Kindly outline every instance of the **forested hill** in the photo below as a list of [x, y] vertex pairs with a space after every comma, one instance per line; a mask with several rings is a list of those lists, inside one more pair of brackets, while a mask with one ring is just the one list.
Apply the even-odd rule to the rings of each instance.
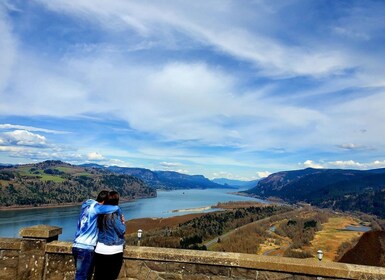
[[231, 188], [231, 187], [218, 184], [213, 182], [201, 175], [188, 175], [176, 172], [170, 171], [152, 171], [148, 169], [140, 168], [130, 168], [122, 167], [113, 166], [106, 168], [110, 171], [121, 174], [126, 174], [134, 176], [141, 179], [146, 183], [153, 188], [160, 189], [168, 190], [177, 189], [194, 189], [217, 188], [224, 188], [226, 187]]
[[141, 180], [133, 176], [112, 173], [106, 170], [83, 167], [71, 165], [60, 161], [45, 161], [45, 162], [34, 164], [0, 167], [0, 206], [30, 206], [51, 205], [82, 202], [86, 199], [96, 197], [100, 190], [105, 189], [118, 191], [122, 199], [132, 199], [156, 196], [156, 190], [148, 186]]
[[259, 196], [263, 198], [274, 197], [278, 197], [292, 203], [302, 201], [323, 207], [328, 207], [345, 211], [359, 211], [380, 216], [385, 218], [385, 169], [378, 169], [362, 171], [358, 170], [326, 169], [316, 169], [309, 168], [301, 170], [280, 172], [272, 174], [266, 178], [262, 179], [257, 186], [247, 191], [247, 193]]

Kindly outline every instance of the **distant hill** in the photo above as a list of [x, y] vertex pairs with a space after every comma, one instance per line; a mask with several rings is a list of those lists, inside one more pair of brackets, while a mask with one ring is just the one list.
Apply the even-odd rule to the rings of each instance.
[[270, 197], [278, 197], [292, 203], [302, 201], [323, 207], [328, 207], [348, 211], [359, 211], [385, 217], [385, 169], [365, 170], [319, 169], [307, 168], [307, 169], [292, 171], [285, 171], [272, 174], [258, 182], [257, 186], [245, 192], [265, 198]]
[[194, 189], [217, 188], [223, 188], [224, 186], [213, 182], [201, 175], [188, 175], [176, 172], [170, 171], [152, 171], [148, 169], [140, 168], [130, 168], [124, 167], [112, 166], [107, 168], [107, 170], [120, 174], [124, 174], [133, 176], [138, 178], [142, 180], [151, 187], [155, 189], [162, 189], [166, 190], [179, 189]]
[[342, 256], [339, 262], [365, 265], [385, 267], [385, 231], [371, 231], [363, 234], [356, 245]]
[[212, 182], [226, 186], [230, 186], [238, 188], [251, 188], [256, 186], [259, 180], [245, 181], [231, 179], [223, 178], [216, 178], [211, 180]]
[[81, 167], [92, 168], [105, 168], [105, 166], [93, 163], [87, 163], [85, 164], [77, 165]]
[[127, 175], [116, 174], [104, 169], [87, 168], [73, 165], [59, 161], [47, 161], [34, 164], [19, 165], [7, 168], [0, 169], [0, 206], [36, 206], [75, 203], [81, 202], [88, 198], [95, 198], [101, 189], [105, 189], [118, 191], [122, 199], [128, 200], [132, 199], [156, 196], [156, 190], [152, 189], [141, 180], [133, 176]]

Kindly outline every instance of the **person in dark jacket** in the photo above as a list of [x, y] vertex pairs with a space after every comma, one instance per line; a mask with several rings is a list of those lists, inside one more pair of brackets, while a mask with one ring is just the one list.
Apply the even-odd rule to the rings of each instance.
[[[111, 214], [99, 215], [98, 220], [99, 233], [98, 238], [98, 242], [95, 249], [95, 269], [94, 280], [112, 280], [117, 279], [123, 262], [123, 252], [125, 240], [124, 236], [126, 228], [124, 222], [124, 218], [119, 207], [119, 210]], [[118, 205], [119, 201], [119, 194], [115, 191], [109, 192], [108, 199], [105, 203], [107, 205]]]

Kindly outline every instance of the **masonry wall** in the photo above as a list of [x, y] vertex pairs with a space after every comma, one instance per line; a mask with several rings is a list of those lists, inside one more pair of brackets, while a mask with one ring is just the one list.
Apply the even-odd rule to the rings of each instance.
[[[175, 249], [127, 246], [124, 253], [124, 262], [119, 279], [172, 280], [219, 280], [242, 279], [379, 279], [385, 279], [385, 268], [373, 267], [304, 259], [261, 256], [248, 254], [215, 252]], [[53, 280], [74, 279], [74, 265], [71, 253], [71, 242], [51, 241], [52, 237], [46, 238], [26, 237], [21, 239], [9, 238], [0, 238], [0, 279], [5, 280], [25, 279], [32, 280]]]

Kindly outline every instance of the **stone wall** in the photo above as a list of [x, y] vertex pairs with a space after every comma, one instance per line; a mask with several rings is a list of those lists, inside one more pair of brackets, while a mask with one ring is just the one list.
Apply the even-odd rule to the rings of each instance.
[[[131, 246], [125, 248], [124, 257], [124, 262], [119, 279], [142, 280], [219, 280], [242, 279], [385, 279], [385, 268], [373, 267], [304, 259], [295, 259], [291, 258], [262, 256], [247, 254], [188, 250]], [[21, 231], [22, 239], [9, 238], [0, 238], [0, 279], [5, 280], [25, 279], [32, 280], [53, 280], [74, 279], [74, 265], [71, 253], [71, 243], [57, 241], [57, 235], [61, 228], [45, 226], [36, 226]]]

